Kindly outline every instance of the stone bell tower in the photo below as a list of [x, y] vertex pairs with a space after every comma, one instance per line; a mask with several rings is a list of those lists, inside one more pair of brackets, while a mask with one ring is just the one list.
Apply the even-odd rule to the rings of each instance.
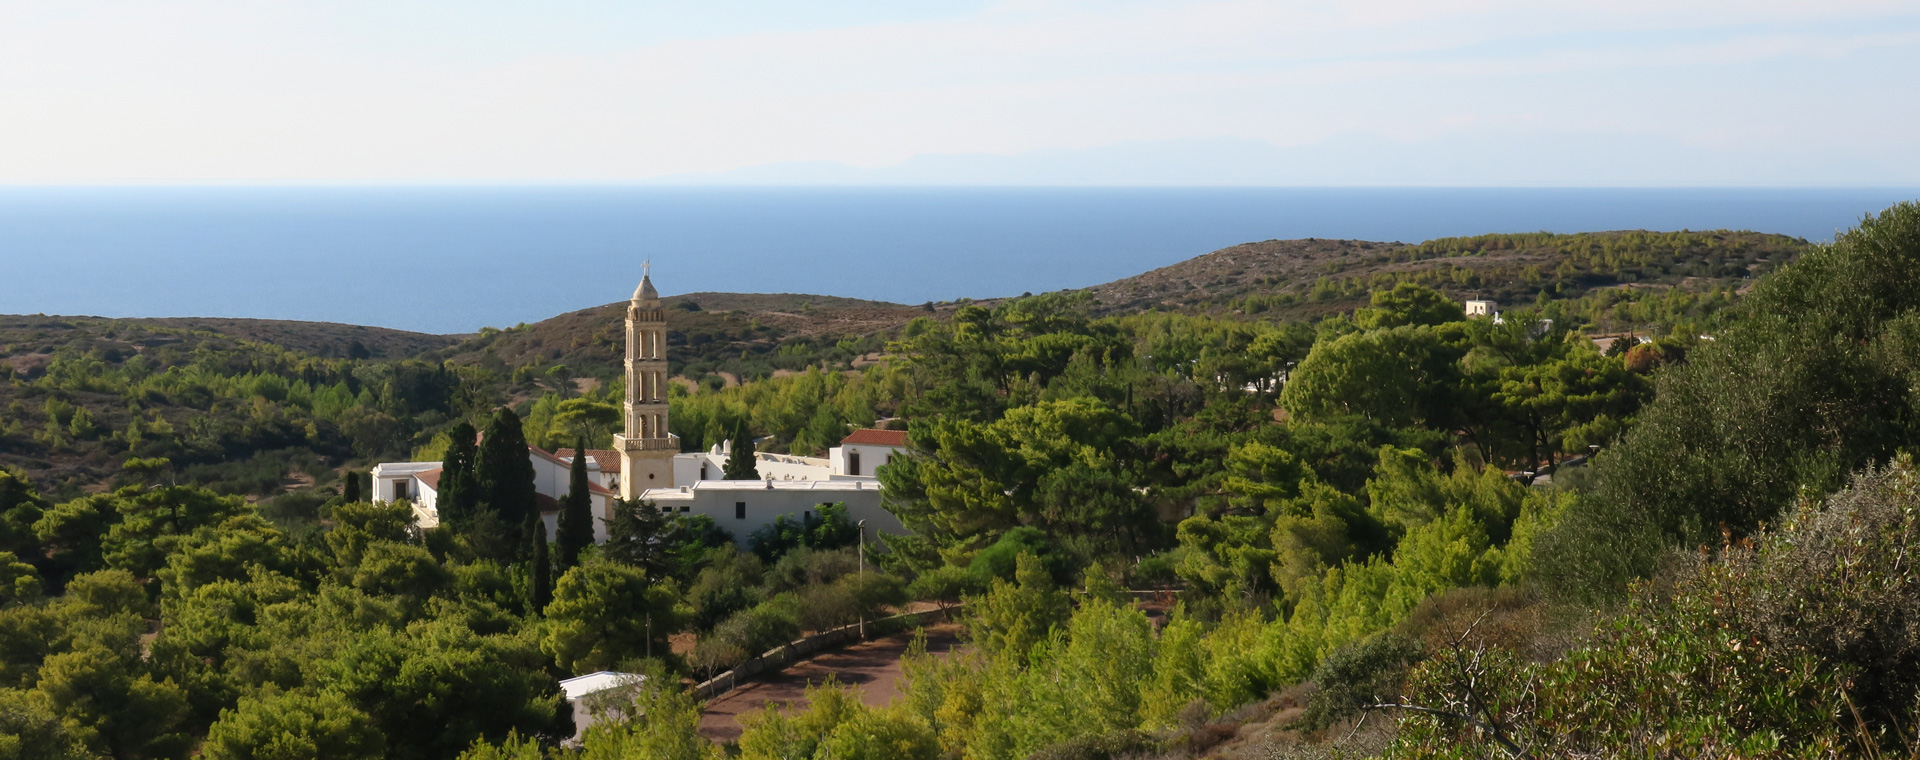
[[648, 488], [673, 488], [672, 459], [679, 451], [678, 441], [668, 433], [667, 364], [665, 355], [666, 325], [657, 290], [650, 282], [650, 263], [644, 267], [643, 277], [626, 310], [624, 434], [614, 436], [614, 443], [621, 459], [620, 498], [628, 500], [638, 499]]

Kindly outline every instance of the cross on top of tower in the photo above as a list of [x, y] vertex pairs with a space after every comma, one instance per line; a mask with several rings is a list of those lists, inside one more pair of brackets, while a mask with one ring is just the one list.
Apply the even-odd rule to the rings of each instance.
[[650, 277], [650, 268], [651, 264], [650, 259], [646, 260], [643, 260], [643, 278]]

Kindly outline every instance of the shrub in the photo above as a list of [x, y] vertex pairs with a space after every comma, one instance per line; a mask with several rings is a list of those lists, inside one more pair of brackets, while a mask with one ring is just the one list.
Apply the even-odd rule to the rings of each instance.
[[1324, 728], [1371, 705], [1397, 702], [1408, 671], [1425, 656], [1421, 646], [1413, 639], [1389, 632], [1344, 646], [1330, 654], [1321, 662], [1311, 679], [1320, 688], [1308, 700], [1304, 719], [1312, 728]]

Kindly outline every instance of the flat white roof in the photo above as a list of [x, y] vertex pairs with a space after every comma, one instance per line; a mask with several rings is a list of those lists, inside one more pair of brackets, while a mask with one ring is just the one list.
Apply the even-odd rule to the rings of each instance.
[[394, 462], [392, 463], [380, 463], [373, 468], [372, 472], [378, 475], [408, 475], [440, 468], [444, 466], [442, 462]]
[[619, 686], [629, 679], [644, 680], [646, 676], [610, 671], [602, 671], [559, 681], [559, 683], [568, 701], [574, 701], [585, 696]]
[[726, 492], [749, 491], [881, 491], [881, 486], [877, 481], [870, 479], [814, 480], [702, 480], [688, 486], [648, 489], [642, 495], [643, 499], [668, 500], [692, 500], [696, 491], [721, 491]]

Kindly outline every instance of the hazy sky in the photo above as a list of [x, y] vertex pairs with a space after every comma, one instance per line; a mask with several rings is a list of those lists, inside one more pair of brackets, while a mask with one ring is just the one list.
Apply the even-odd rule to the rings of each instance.
[[[0, 183], [189, 182], [628, 182], [809, 161], [839, 164], [905, 181], [944, 182], [941, 171], [900, 173], [918, 157], [1003, 156], [983, 181], [1127, 183], [1129, 175], [1074, 168], [1072, 176], [1022, 169], [1070, 155], [1098, 156], [1101, 166], [1157, 155], [1167, 184], [1329, 182], [1327, 171], [1289, 173], [1301, 155], [1341, 162], [1388, 155], [1356, 182], [1523, 182], [1540, 175], [1541, 155], [1579, 158], [1553, 170], [1560, 183], [1920, 183], [1920, 4], [1910, 0], [1614, 0], [1586, 3], [1486, 0], [1340, 0], [1325, 2], [868, 1], [630, 0], [336, 0], [0, 1]], [[1471, 156], [1472, 169], [1395, 166], [1451, 153]], [[1636, 155], [1660, 157], [1618, 177], [1605, 170]], [[1181, 174], [1196, 144], [1213, 164]], [[1270, 162], [1237, 174], [1227, 168], [1256, 153]]]

